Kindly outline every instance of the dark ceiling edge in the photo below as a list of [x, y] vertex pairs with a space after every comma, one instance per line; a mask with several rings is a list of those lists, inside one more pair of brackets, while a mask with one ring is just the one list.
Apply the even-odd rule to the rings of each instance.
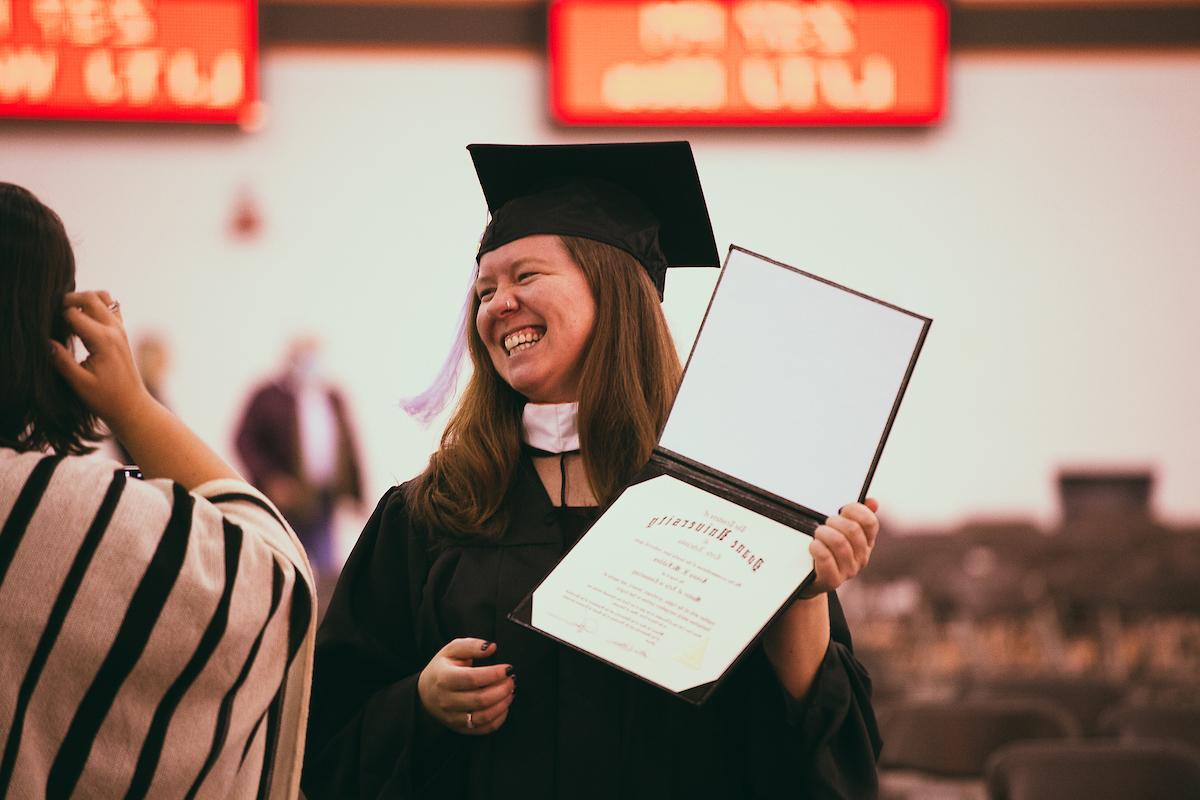
[[[345, 3], [318, 5], [271, 2], [260, 5], [260, 31], [262, 46], [287, 45], [510, 47], [541, 50], [546, 46], [545, 5], [454, 4], [444, 5]], [[950, 46], [952, 50], [988, 49], [1039, 50], [1179, 48], [1200, 48], [1200, 5], [1133, 5], [1126, 7], [966, 7], [950, 5]]]
[[368, 4], [294, 5], [275, 3], [260, 5], [260, 39], [263, 46], [296, 44], [446, 46], [544, 48], [546, 39], [546, 10], [544, 6], [469, 5], [461, 4], [430, 6], [405, 4], [393, 5]]
[[1180, 47], [1200, 47], [1200, 6], [1163, 5], [1159, 6], [1034, 8], [1030, 7], [975, 9], [952, 6], [950, 16], [950, 44], [952, 49], [992, 48], [1041, 49]]

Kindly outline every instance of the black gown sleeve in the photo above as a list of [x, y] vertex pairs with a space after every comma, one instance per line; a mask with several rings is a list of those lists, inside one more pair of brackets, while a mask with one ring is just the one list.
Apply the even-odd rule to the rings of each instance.
[[437, 774], [449, 768], [455, 738], [427, 717], [418, 700], [417, 680], [430, 655], [419, 652], [416, 610], [424, 578], [426, 557], [423, 538], [414, 534], [404, 508], [402, 488], [390, 489], [372, 514], [343, 570], [317, 636], [302, 787], [308, 799], [335, 798], [413, 797], [423, 795], [422, 786], [436, 781]]
[[877, 761], [882, 745], [871, 703], [871, 683], [867, 671], [854, 656], [849, 630], [836, 595], [829, 593], [831, 641], [808, 694], [796, 701], [782, 686], [761, 647], [754, 648], [740, 668], [725, 699], [726, 713], [736, 718], [736, 729], [743, 732], [747, 764], [752, 765], [748, 776], [754, 797], [846, 798], [856, 800], [878, 796]]

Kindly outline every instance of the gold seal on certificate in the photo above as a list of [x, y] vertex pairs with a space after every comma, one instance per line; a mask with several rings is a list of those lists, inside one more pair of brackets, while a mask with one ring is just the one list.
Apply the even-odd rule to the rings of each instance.
[[[810, 533], [844, 504], [864, 498], [931, 320], [737, 247], [730, 248], [665, 428], [648, 466], [611, 504], [562, 561], [510, 615], [513, 620], [693, 702], [702, 703], [811, 578]], [[836, 382], [838, 392], [818, 392], [812, 387]]]

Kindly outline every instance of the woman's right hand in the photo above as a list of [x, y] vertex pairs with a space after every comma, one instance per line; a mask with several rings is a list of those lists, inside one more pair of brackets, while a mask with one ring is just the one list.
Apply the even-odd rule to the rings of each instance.
[[136, 368], [121, 318], [110, 295], [103, 291], [70, 292], [64, 296], [64, 316], [72, 332], [79, 336], [89, 353], [84, 362], [77, 362], [72, 352], [60, 343], [52, 342], [55, 366], [84, 403], [113, 429], [120, 428], [124, 418], [139, 412], [140, 405], [154, 401], [146, 389]]
[[503, 664], [480, 667], [473, 667], [473, 659], [488, 657], [495, 653], [496, 644], [473, 638], [461, 638], [449, 642], [430, 661], [418, 677], [418, 693], [422, 704], [428, 713], [443, 726], [459, 734], [480, 735], [492, 733], [505, 722], [515, 691], [515, 677], [512, 666]]

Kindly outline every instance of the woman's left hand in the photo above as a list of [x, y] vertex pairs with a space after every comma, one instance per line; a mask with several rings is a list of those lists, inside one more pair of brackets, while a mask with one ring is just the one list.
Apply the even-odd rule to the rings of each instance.
[[849, 579], [854, 577], [868, 564], [879, 530], [879, 521], [876, 515], [879, 505], [874, 499], [867, 499], [865, 503], [853, 503], [843, 507], [837, 516], [828, 517], [824, 524], [817, 527], [810, 547], [815, 573], [815, 580], [804, 593], [803, 597], [814, 597], [836, 589]]
[[127, 423], [142, 414], [146, 405], [153, 402], [136, 368], [118, 305], [107, 291], [82, 291], [67, 293], [64, 298], [64, 315], [71, 332], [79, 336], [89, 354], [82, 362], [76, 362], [73, 352], [59, 342], [50, 341], [55, 366], [83, 402], [119, 435]]

